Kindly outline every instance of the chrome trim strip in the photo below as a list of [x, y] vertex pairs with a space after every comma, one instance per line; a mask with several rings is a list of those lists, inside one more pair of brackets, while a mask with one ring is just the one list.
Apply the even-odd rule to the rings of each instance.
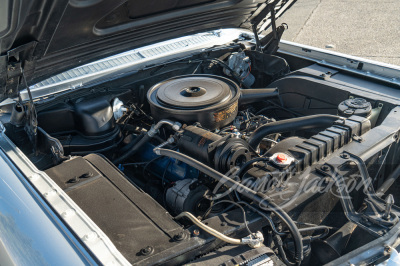
[[[184, 54], [190, 54], [203, 49], [218, 45], [225, 44], [239, 37], [243, 30], [231, 29], [223, 29], [225, 30], [202, 33], [183, 37], [162, 42], [136, 49], [110, 57], [88, 64], [61, 73], [34, 85], [30, 86], [33, 98], [40, 98], [68, 90], [77, 89], [97, 80], [115, 79], [121, 75], [132, 73], [150, 64], [151, 62], [161, 58], [165, 61], [170, 57], [175, 58]], [[24, 101], [28, 99], [28, 93], [24, 89], [21, 93], [21, 97]]]
[[[123, 75], [131, 74], [138, 70], [147, 66], [161, 59], [164, 61], [181, 56], [192, 54], [206, 48], [227, 43], [237, 38], [246, 31], [239, 29], [226, 29], [218, 31], [210, 32], [187, 36], [151, 45], [136, 49], [81, 66], [59, 74], [29, 87], [34, 98], [40, 98], [68, 90], [78, 89], [99, 80], [109, 80], [117, 78]], [[304, 45], [282, 40], [280, 44], [279, 52], [312, 61], [319, 64], [340, 69], [393, 84], [397, 86], [400, 85], [400, 67], [375, 61]], [[28, 100], [28, 95], [26, 90], [22, 90], [21, 94], [22, 100]]]

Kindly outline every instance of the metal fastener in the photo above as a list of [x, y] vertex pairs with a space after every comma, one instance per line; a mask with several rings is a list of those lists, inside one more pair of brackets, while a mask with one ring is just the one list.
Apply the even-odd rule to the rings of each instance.
[[183, 232], [182, 232], [178, 233], [178, 234], [174, 236], [174, 239], [177, 241], [181, 241], [185, 239], [186, 238], [186, 234]]
[[154, 249], [152, 246], [148, 246], [144, 248], [142, 249], [141, 249], [140, 253], [145, 256], [149, 255], [153, 253]]
[[200, 231], [198, 229], [194, 229], [193, 232], [194, 237], [195, 236], [199, 236], [200, 235]]
[[343, 153], [339, 156], [344, 159], [348, 159], [350, 156], [348, 154], [344, 153]]
[[329, 171], [330, 169], [331, 168], [327, 165], [323, 165], [319, 168], [323, 171]]

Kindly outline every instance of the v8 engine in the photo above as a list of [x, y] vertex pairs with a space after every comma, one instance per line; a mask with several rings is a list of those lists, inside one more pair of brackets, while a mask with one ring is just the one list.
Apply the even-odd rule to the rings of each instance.
[[[364, 93], [347, 74], [337, 74], [336, 79], [325, 77], [330, 70], [314, 64], [289, 73], [284, 58], [271, 58], [285, 67], [271, 77], [258, 66], [250, 74], [253, 59], [257, 51], [239, 52], [240, 56], [234, 54], [235, 60], [245, 60], [246, 64], [235, 75], [234, 62], [203, 58], [186, 63], [184, 68], [177, 63], [143, 71], [131, 77], [94, 88], [90, 93], [78, 92], [36, 105], [38, 126], [37, 131], [27, 130], [28, 119], [20, 115], [18, 108], [14, 108], [6, 133], [39, 169], [43, 170], [104, 232], [130, 263], [141, 265], [155, 264], [172, 265], [189, 263], [195, 265], [242, 265], [266, 257], [276, 264], [297, 265], [325, 264], [385, 234], [399, 222], [399, 209], [393, 204], [397, 198], [390, 192], [382, 199], [392, 183], [390, 176], [399, 160], [399, 108], [394, 100]], [[227, 254], [231, 260], [218, 261], [213, 253]]]

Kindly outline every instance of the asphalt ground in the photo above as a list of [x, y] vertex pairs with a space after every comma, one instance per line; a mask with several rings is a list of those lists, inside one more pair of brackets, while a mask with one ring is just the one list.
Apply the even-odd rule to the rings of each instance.
[[282, 39], [329, 50], [335, 51], [360, 57], [396, 65], [400, 65], [400, 0], [297, 0], [290, 9], [285, 12], [282, 17], [277, 20], [279, 24], [284, 22], [288, 24], [289, 28], [283, 35]]

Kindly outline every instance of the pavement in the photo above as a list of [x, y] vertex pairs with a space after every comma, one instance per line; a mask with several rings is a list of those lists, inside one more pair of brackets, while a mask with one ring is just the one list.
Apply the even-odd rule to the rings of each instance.
[[290, 27], [283, 35], [282, 39], [329, 50], [335, 51], [360, 57], [396, 65], [400, 65], [400, 0], [297, 0], [290, 9], [285, 12], [278, 20], [278, 24], [285, 22]]

